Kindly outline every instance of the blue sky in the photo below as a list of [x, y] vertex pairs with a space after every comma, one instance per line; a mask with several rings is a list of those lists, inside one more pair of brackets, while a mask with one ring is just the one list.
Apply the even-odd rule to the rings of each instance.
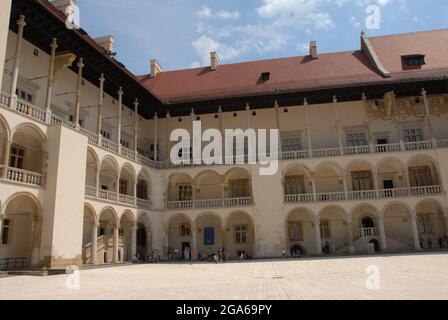
[[[319, 52], [329, 52], [359, 49], [359, 35], [362, 29], [369, 35], [378, 35], [448, 28], [448, 1], [442, 0], [207, 0], [78, 0], [81, 27], [94, 37], [110, 34], [116, 36], [115, 49], [118, 59], [136, 74], [149, 73], [149, 59], [157, 59], [165, 70], [181, 69], [209, 65], [209, 51], [217, 51], [222, 63], [231, 63], [305, 54], [310, 40], [317, 40]], [[379, 11], [380, 20], [374, 18]]]

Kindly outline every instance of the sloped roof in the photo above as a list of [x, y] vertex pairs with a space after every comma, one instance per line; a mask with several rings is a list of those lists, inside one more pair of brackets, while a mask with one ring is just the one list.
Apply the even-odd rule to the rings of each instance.
[[[356, 51], [322, 54], [315, 61], [308, 56], [295, 57], [220, 65], [215, 71], [211, 71], [209, 67], [163, 72], [152, 78], [148, 74], [138, 77], [142, 84], [162, 101], [174, 103], [232, 97], [249, 96], [256, 95], [337, 87], [352, 86], [356, 84], [369, 84], [398, 81], [409, 79], [420, 79], [437, 78], [444, 75], [448, 75], [448, 29], [432, 31], [369, 38], [373, 47], [384, 66], [391, 74], [392, 78], [385, 78], [378, 74], [364, 52], [360, 50]], [[402, 55], [422, 54], [426, 56], [426, 65], [419, 70], [403, 70], [402, 61]], [[270, 72], [270, 80], [262, 81], [260, 75], [265, 72]]]

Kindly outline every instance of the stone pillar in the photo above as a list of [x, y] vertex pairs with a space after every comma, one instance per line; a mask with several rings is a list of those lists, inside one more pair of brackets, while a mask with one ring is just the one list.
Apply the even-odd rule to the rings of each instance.
[[381, 246], [381, 250], [387, 250], [387, 241], [385, 229], [384, 224], [384, 216], [380, 216], [378, 220], [379, 220], [379, 229]]
[[164, 137], [166, 137], [165, 140], [165, 144], [166, 160], [167, 158], [169, 165], [170, 163], [170, 143], [171, 143], [169, 138], [170, 136], [170, 122], [171, 116], [169, 110], [166, 114], [165, 123], [165, 133]]
[[347, 177], [346, 172], [343, 172], [342, 175], [343, 188], [344, 188], [345, 198], [347, 201], [348, 197], [348, 192]]
[[77, 85], [76, 92], [76, 100], [75, 104], [76, 108], [75, 115], [75, 124], [76, 128], [79, 128], [80, 115], [81, 99], [81, 92], [82, 80], [84, 64], [83, 62], [83, 58], [80, 58], [78, 64], [77, 63], [78, 71]]
[[[430, 137], [431, 140], [434, 140], [434, 137], [430, 115], [429, 103], [427, 97], [427, 91], [423, 88], [421, 92], [423, 99], [425, 110], [425, 117], [426, 123]], [[436, 147], [438, 145], [436, 144], [432, 147]]]
[[197, 246], [197, 224], [193, 222], [191, 231], [192, 235], [192, 238], [191, 251], [197, 252], [198, 247]]
[[226, 250], [226, 252], [228, 252], [227, 249], [226, 244], [227, 246], [226, 234], [227, 236], [226, 230], [226, 226], [224, 225], [225, 226], [221, 227], [221, 233], [222, 241], [222, 245]]
[[344, 152], [343, 147], [342, 135], [341, 128], [340, 119], [338, 110], [337, 105], [337, 100], [336, 96], [333, 96], [333, 100], [332, 101], [335, 115], [336, 123], [336, 127], [338, 142], [339, 147], [340, 151], [340, 153], [342, 156]]
[[377, 198], [379, 197], [379, 186], [378, 175], [376, 171], [376, 169], [373, 173], [372, 171], [373, 177], [373, 181], [375, 193]]
[[304, 104], [306, 119], [306, 126], [307, 136], [308, 144], [309, 156], [311, 159], [313, 155], [312, 148], [311, 130], [309, 114], [308, 103], [306, 99], [304, 99]]
[[47, 118], [47, 123], [50, 123], [51, 108], [52, 96], [54, 80], [54, 68], [55, 62], [56, 50], [58, 47], [56, 38], [52, 38], [52, 42], [50, 45], [51, 50], [50, 57], [50, 61], [49, 72], [47, 82], [47, 86], [46, 99], [45, 106]]
[[138, 99], [135, 99], [134, 106], [134, 149], [135, 155], [137, 158], [138, 148], [138, 110], [139, 104]]
[[10, 155], [11, 143], [10, 141], [6, 141], [3, 146], [3, 155], [2, 164], [4, 167], [2, 173], [2, 178], [5, 179], [7, 178], [8, 172], [9, 161]]
[[97, 264], [97, 243], [98, 229], [98, 225], [96, 221], [95, 220], [92, 224], [91, 246], [91, 264]]
[[445, 228], [445, 233], [448, 233], [448, 215], [446, 215], [444, 216]]
[[[6, 218], [6, 215], [0, 213], [0, 245], [2, 245], [1, 238], [2, 240], [3, 234], [3, 223]], [[1, 207], [0, 209], [1, 211]]]
[[415, 215], [412, 215], [411, 218], [411, 224], [413, 235], [415, 249], [420, 251], [421, 250], [422, 250], [420, 243], [420, 238], [418, 230], [417, 223], [416, 219], [417, 219]]
[[319, 217], [315, 217], [314, 222], [315, 231], [316, 243], [316, 254], [321, 256], [322, 252], [321, 234], [320, 232], [320, 219]]
[[354, 254], [356, 251], [354, 243], [353, 234], [353, 225], [352, 220], [347, 220], [347, 228], [348, 240], [349, 252], [350, 254]]
[[317, 201], [316, 194], [317, 193], [316, 190], [316, 183], [314, 175], [311, 179], [312, 186], [313, 200], [313, 201]]
[[97, 130], [96, 134], [97, 134], [99, 141], [98, 139], [99, 144], [101, 139], [102, 119], [102, 113], [104, 89], [104, 84], [105, 80], [104, 73], [101, 73], [99, 80], [100, 82], [100, 87], [99, 102], [98, 106], [97, 123]]
[[154, 116], [154, 160], [157, 161], [158, 161], [158, 118], [157, 111]]
[[123, 93], [122, 87], [120, 87], [118, 93], [118, 114], [117, 121], [118, 119], [117, 128], [117, 140], [119, 151], [120, 154], [121, 152], [121, 139], [122, 119], [122, 102], [124, 91]]
[[19, 71], [23, 38], [24, 27], [26, 26], [25, 17], [24, 15], [20, 15], [19, 19], [17, 22], [18, 28], [16, 45], [15, 50], [14, 63], [11, 82], [10, 89], [11, 98], [10, 101], [10, 107], [15, 108], [17, 101], [17, 97], [16, 92], [18, 79], [19, 75]]
[[118, 257], [119, 245], [119, 227], [117, 224], [115, 227], [114, 225], [113, 236], [113, 263], [118, 263], [119, 261]]
[[137, 251], [137, 230], [138, 230], [137, 226], [132, 226], [131, 229], [131, 258], [132, 260], [135, 255], [136, 257]]

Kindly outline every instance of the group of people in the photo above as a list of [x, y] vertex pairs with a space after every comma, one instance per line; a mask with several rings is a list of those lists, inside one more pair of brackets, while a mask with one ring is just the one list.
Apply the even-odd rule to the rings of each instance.
[[145, 255], [140, 255], [140, 253], [138, 253], [133, 257], [132, 262], [132, 263], [136, 264], [143, 263], [157, 263], [161, 261], [160, 256], [158, 249], [155, 249]]

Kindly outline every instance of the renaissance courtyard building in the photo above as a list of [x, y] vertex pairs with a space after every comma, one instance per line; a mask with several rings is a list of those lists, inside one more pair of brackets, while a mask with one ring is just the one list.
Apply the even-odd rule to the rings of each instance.
[[[122, 263], [157, 249], [163, 258], [180, 258], [187, 247], [196, 255], [206, 256], [224, 246], [231, 259], [245, 252], [251, 257], [280, 257], [285, 249], [288, 257], [299, 252], [304, 255], [365, 254], [369, 248], [381, 252], [415, 251], [440, 248], [439, 241], [447, 235], [448, 223], [447, 191], [448, 185], [448, 30], [442, 30], [377, 37], [360, 36], [360, 47], [355, 51], [320, 54], [314, 41], [307, 56], [220, 65], [217, 53], [211, 53], [210, 67], [164, 72], [156, 60], [151, 60], [146, 75], [135, 76], [113, 57], [113, 36], [91, 39], [84, 29], [66, 28], [65, 8], [73, 1], [19, 0], [2, 0], [0, 6], [0, 58], [2, 62], [0, 112], [0, 260], [35, 268], [61, 268], [70, 265]], [[192, 131], [193, 121], [201, 120], [203, 129], [279, 129], [281, 157], [277, 174], [270, 176], [259, 176], [260, 164], [208, 165], [175, 165], [170, 162], [170, 133], [177, 127]], [[181, 150], [187, 157], [191, 150]]]

